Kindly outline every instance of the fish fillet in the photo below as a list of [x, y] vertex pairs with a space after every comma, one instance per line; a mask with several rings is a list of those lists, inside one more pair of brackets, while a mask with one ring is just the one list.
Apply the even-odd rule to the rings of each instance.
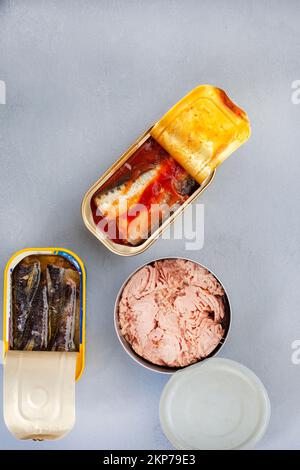
[[99, 194], [95, 198], [95, 203], [101, 215], [108, 217], [116, 217], [122, 215], [123, 208], [119, 207], [119, 203], [120, 197], [127, 201], [127, 206], [130, 207], [136, 203], [137, 203], [141, 195], [145, 189], [155, 178], [159, 174], [160, 166], [158, 165], [157, 167], [143, 173], [134, 181], [129, 181]]
[[64, 302], [62, 310], [59, 314], [58, 323], [57, 328], [52, 347], [51, 349], [54, 351], [74, 351], [75, 349], [74, 339], [75, 331], [76, 302], [76, 283], [71, 279], [67, 279], [64, 286]]
[[21, 263], [15, 267], [13, 274], [13, 301], [14, 309], [13, 322], [11, 334], [11, 344], [13, 349], [19, 349], [23, 341], [23, 337], [33, 300], [36, 294], [40, 282], [41, 272], [40, 263], [36, 261], [30, 264]]
[[25, 331], [23, 341], [21, 347], [22, 350], [35, 350], [37, 351], [46, 350], [48, 346], [48, 312], [47, 289], [46, 285], [44, 285], [39, 287], [36, 294], [30, 311], [29, 324]]

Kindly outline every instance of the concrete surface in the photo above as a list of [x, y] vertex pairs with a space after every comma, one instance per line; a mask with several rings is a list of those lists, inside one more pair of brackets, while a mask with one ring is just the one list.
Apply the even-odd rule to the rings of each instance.
[[[299, 402], [300, 366], [292, 363], [292, 342], [300, 338], [299, 308], [300, 302], [300, 278], [299, 217], [300, 187], [299, 142], [300, 106], [292, 102], [292, 82], [300, 78], [300, 46], [299, 37], [300, 5], [298, 1], [192, 1], [161, 0], [95, 1], [0, 1], [0, 79], [6, 82], [6, 105], [0, 104], [0, 177], [1, 267], [15, 250], [30, 246], [64, 246], [77, 252], [85, 261], [88, 273], [87, 368], [76, 390], [77, 423], [73, 431], [60, 442], [16, 442], [0, 419], [0, 449], [169, 449], [170, 445], [160, 430], [158, 415], [159, 399], [167, 377], [143, 370], [127, 357], [118, 343], [113, 326], [113, 303], [121, 282], [139, 265], [158, 256], [178, 255], [189, 256], [212, 268], [228, 288], [233, 307], [234, 321], [230, 337], [221, 355], [241, 362], [254, 370], [268, 389], [272, 406], [272, 417], [268, 431], [259, 449], [300, 449], [300, 419]], [[81, 219], [81, 200], [87, 189], [144, 130], [193, 87], [203, 82], [222, 86], [249, 114], [252, 125], [252, 139], [221, 167], [213, 184], [198, 202], [205, 203], [205, 242], [202, 250], [187, 253], [184, 240], [160, 240], [148, 251], [137, 257], [124, 259], [110, 253], [86, 230]]]

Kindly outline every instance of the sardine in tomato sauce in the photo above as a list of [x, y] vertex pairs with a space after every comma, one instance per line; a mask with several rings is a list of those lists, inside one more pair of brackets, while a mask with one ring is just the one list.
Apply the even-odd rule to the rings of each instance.
[[[97, 191], [91, 199], [91, 206], [94, 222], [98, 228], [116, 243], [135, 246], [148, 237], [152, 229], [158, 226], [199, 187], [198, 183], [150, 136], [128, 159]], [[157, 223], [153, 226], [154, 213]]]

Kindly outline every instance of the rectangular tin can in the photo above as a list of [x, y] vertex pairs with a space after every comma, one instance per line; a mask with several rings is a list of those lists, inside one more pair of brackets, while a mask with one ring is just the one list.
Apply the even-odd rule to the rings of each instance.
[[99, 178], [87, 192], [84, 197], [82, 204], [82, 217], [85, 224], [89, 231], [109, 249], [113, 253], [123, 256], [131, 256], [140, 254], [150, 247], [174, 221], [177, 217], [181, 215], [185, 208], [201, 194], [207, 188], [214, 178], [215, 172], [213, 172], [206, 180], [186, 201], [139, 246], [128, 246], [115, 243], [107, 237], [103, 236], [101, 232], [97, 228], [93, 220], [90, 203], [93, 196], [96, 192], [129, 158], [151, 135], [152, 126], [150, 129], [140, 136], [125, 153]]
[[[23, 440], [32, 439], [37, 441], [58, 439], [63, 437], [73, 428], [75, 421], [75, 383], [80, 377], [84, 369], [85, 355], [86, 284], [86, 274], [84, 264], [76, 254], [66, 248], [26, 248], [15, 253], [7, 263], [4, 275], [4, 305], [3, 326], [4, 360], [3, 412], [6, 425], [13, 436]], [[51, 341], [58, 341], [57, 348], [52, 346], [48, 348], [49, 343], [38, 342], [40, 337], [50, 339], [54, 325], [49, 326], [52, 321], [49, 315], [48, 296], [54, 284], [48, 286], [48, 282], [57, 282], [58, 277], [50, 281], [44, 271], [51, 264], [56, 268], [64, 268], [69, 271], [64, 290], [59, 291], [58, 297], [56, 297], [59, 307], [54, 307], [54, 313], [60, 306], [60, 296], [68, 295], [64, 312], [76, 308], [73, 327], [68, 316], [65, 320], [72, 337], [72, 347], [66, 349], [66, 330], [59, 334], [56, 329]], [[38, 333], [30, 322], [30, 330], [26, 330], [27, 320], [25, 320], [24, 329], [20, 330], [22, 323], [22, 311], [16, 323], [13, 319], [15, 304], [15, 283], [14, 270], [23, 260], [26, 266], [33, 266], [38, 259], [39, 270], [32, 281], [30, 271], [24, 270], [18, 281], [19, 294], [19, 305], [22, 305], [23, 299], [30, 294], [26, 290], [30, 285], [34, 293], [29, 305], [31, 310], [37, 296], [34, 313], [37, 323], [43, 327]], [[40, 323], [45, 321], [43, 317], [44, 305], [47, 306], [47, 323]], [[17, 331], [30, 331], [29, 336], [18, 336]], [[42, 307], [38, 307], [42, 297]], [[39, 296], [36, 295], [40, 287]], [[21, 345], [24, 340], [26, 346]], [[31, 256], [33, 261], [29, 262]], [[76, 293], [74, 298], [74, 287]]]
[[40, 255], [59, 256], [64, 258], [70, 262], [76, 269], [80, 277], [80, 311], [79, 315], [80, 319], [79, 324], [79, 349], [76, 362], [76, 382], [80, 378], [84, 370], [85, 358], [85, 333], [86, 311], [86, 273], [84, 265], [81, 259], [73, 252], [64, 248], [26, 248], [15, 253], [9, 260], [6, 265], [4, 275], [4, 291], [3, 330], [4, 356], [10, 348], [10, 328], [12, 308], [12, 274], [15, 267], [26, 257], [32, 255]]

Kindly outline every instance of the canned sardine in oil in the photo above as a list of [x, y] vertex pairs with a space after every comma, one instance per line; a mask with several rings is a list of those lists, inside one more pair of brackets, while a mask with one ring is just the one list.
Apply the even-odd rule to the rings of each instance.
[[209, 185], [215, 173], [215, 169], [233, 152], [249, 138], [250, 126], [247, 114], [233, 103], [224, 91], [209, 85], [204, 85], [196, 88], [180, 101], [170, 110], [152, 127], [142, 135], [135, 142], [121, 157], [89, 190], [83, 199], [82, 214], [85, 225], [102, 243], [114, 253], [125, 256], [139, 254], [149, 247], [185, 208], [189, 204]]
[[4, 418], [8, 428], [14, 436], [20, 439], [32, 439], [36, 440], [55, 439], [62, 437], [71, 430], [75, 422], [75, 380], [79, 379], [84, 367], [85, 343], [85, 315], [86, 277], [84, 265], [77, 255], [68, 250], [60, 248], [29, 248], [16, 253], [7, 263], [4, 279], [4, 326], [3, 330], [4, 344]]

